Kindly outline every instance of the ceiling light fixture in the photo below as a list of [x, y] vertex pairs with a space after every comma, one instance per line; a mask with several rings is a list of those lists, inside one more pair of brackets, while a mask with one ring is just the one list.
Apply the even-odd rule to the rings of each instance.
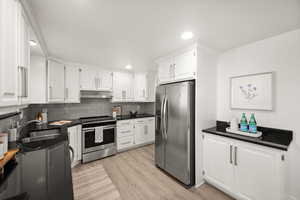
[[187, 40], [193, 38], [194, 34], [193, 33], [189, 31], [186, 31], [182, 33], [181, 37], [183, 40]]
[[29, 43], [30, 46], [37, 46], [37, 42], [33, 40], [30, 40]]
[[127, 65], [124, 67], [128, 70], [131, 70], [132, 68], [132, 66], [131, 65]]

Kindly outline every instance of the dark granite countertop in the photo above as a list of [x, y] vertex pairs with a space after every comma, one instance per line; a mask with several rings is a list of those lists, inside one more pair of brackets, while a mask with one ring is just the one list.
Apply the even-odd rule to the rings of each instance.
[[[15, 148], [16, 146], [21, 149], [16, 156], [16, 159], [9, 162], [5, 167], [4, 175], [0, 177], [0, 200], [30, 200], [53, 199], [73, 200], [70, 157], [68, 149], [69, 144], [68, 143], [67, 134], [61, 131], [61, 135], [54, 139], [42, 141], [38, 143], [28, 146], [15, 143], [10, 143], [8, 148]], [[57, 194], [52, 192], [57, 191]]]
[[239, 140], [256, 144], [274, 148], [282, 150], [287, 151], [290, 144], [293, 138], [293, 132], [288, 130], [284, 130], [271, 128], [263, 127], [258, 127], [258, 131], [262, 131], [262, 136], [258, 138], [254, 138], [240, 135], [232, 133], [226, 132], [226, 127], [228, 126], [223, 124], [223, 125], [210, 128], [203, 130], [203, 132], [213, 134], [230, 138]]
[[117, 120], [124, 120], [135, 119], [142, 118], [155, 117], [155, 115], [153, 114], [138, 114], [134, 117], [129, 115], [122, 115], [117, 117]]
[[[73, 126], [80, 125], [81, 123], [80, 119], [65, 119], [72, 122], [62, 125], [50, 125], [49, 123], [53, 122], [53, 121], [43, 124], [39, 125], [33, 124], [30, 126], [29, 127], [31, 128], [29, 128], [31, 132], [34, 131], [41, 131], [55, 129], [66, 129]], [[124, 120], [135, 119], [142, 118], [155, 117], [155, 115], [153, 114], [138, 114], [134, 117], [133, 117], [129, 115], [122, 115], [117, 117], [117, 120]], [[60, 120], [55, 120], [58, 121]]]

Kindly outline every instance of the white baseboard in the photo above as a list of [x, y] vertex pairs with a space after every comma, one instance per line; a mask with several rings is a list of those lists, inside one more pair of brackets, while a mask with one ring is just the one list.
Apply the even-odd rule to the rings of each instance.
[[206, 182], [204, 181], [200, 182], [200, 183], [195, 185], [194, 187], [197, 188], [204, 184]]

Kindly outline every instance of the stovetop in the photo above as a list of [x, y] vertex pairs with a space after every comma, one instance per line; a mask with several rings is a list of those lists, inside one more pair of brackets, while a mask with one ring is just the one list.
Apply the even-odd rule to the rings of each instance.
[[80, 118], [81, 122], [84, 123], [91, 122], [95, 122], [110, 121], [115, 121], [117, 120], [112, 117], [113, 116], [103, 115], [105, 116], [100, 116], [84, 117]]

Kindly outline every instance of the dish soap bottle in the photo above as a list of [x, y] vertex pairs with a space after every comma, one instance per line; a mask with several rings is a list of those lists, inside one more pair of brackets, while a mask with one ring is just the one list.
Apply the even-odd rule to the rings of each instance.
[[243, 113], [242, 116], [240, 123], [240, 130], [244, 132], [248, 132], [248, 125], [246, 115], [247, 114]]
[[250, 118], [249, 125], [249, 132], [253, 133], [257, 133], [257, 125], [254, 114], [252, 113]]

